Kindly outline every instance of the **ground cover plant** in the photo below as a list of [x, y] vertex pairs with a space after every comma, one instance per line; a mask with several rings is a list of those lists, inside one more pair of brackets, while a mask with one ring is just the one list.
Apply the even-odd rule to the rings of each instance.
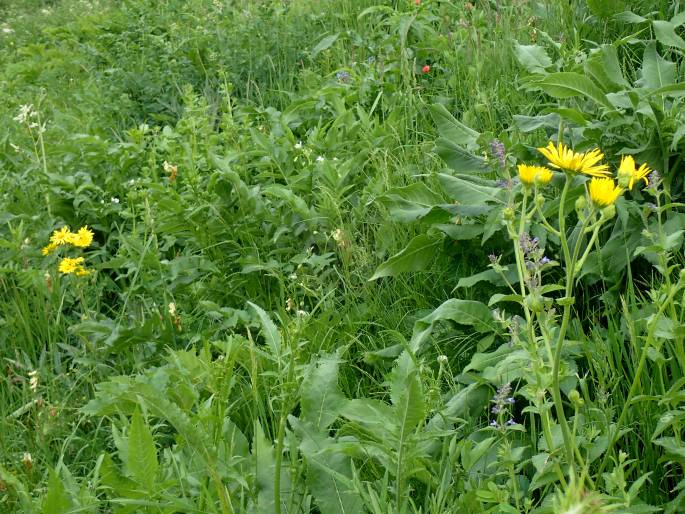
[[676, 513], [685, 511], [685, 356], [684, 188], [685, 7], [680, 0], [483, 0], [470, 2], [434, 0], [163, 0], [4, 0], [0, 10], [0, 512], [301, 513]]

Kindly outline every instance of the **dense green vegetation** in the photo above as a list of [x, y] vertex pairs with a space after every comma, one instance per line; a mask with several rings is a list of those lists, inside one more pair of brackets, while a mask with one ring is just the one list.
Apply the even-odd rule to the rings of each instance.
[[[0, 512], [301, 513], [676, 513], [685, 511], [685, 277], [682, 248], [685, 231], [685, 4], [679, 0], [159, 0], [0, 0]], [[538, 151], [551, 143], [568, 145], [581, 157], [599, 148], [603, 155], [594, 163]]]

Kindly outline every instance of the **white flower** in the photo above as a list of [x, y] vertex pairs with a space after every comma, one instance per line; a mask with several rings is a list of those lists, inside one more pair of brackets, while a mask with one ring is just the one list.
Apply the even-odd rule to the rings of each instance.
[[302, 149], [303, 145], [302, 145], [301, 141], [298, 141], [294, 146], [295, 149], [298, 150]]
[[38, 375], [38, 371], [34, 370], [28, 373], [29, 377], [29, 385], [32, 391], [35, 392], [37, 391], [39, 379]]
[[12, 119], [20, 123], [24, 123], [30, 116], [34, 116], [36, 114], [32, 111], [33, 107], [32, 104], [27, 104], [20, 106], [19, 114]]
[[322, 162], [326, 159], [321, 155], [319, 155], [316, 160], [318, 162]]
[[14, 32], [14, 29], [13, 29], [9, 27], [3, 27], [2, 32], [6, 34], [10, 34]]
[[118, 204], [119, 204], [120, 201], [119, 198], [115, 197], [111, 197], [111, 203]]

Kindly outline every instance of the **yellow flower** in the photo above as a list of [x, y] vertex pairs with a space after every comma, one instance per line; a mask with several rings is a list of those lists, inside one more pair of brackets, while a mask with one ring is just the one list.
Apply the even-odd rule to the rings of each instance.
[[54, 231], [51, 236], [49, 244], [41, 250], [43, 255], [47, 255], [53, 251], [58, 247], [62, 245], [70, 243], [71, 239], [74, 235], [70, 230], [68, 226], [65, 226], [60, 229]]
[[63, 258], [60, 262], [58, 268], [59, 272], [65, 274], [69, 274], [73, 273], [79, 276], [87, 275], [91, 272], [85, 269], [84, 264], [84, 257], [79, 257], [75, 258]]
[[519, 164], [518, 169], [519, 177], [522, 183], [526, 185], [532, 185], [536, 183], [543, 184], [549, 183], [553, 177], [553, 173], [548, 168], [539, 166], [531, 166], [523, 164]]
[[86, 225], [78, 230], [78, 232], [71, 234], [68, 242], [74, 246], [82, 248], [88, 247], [92, 242], [94, 234]]
[[620, 185], [628, 189], [632, 189], [634, 184], [642, 179], [645, 183], [645, 185], [649, 185], [647, 177], [652, 171], [646, 164], [642, 164], [639, 168], [636, 167], [636, 163], [631, 155], [623, 155], [618, 172], [618, 177]]
[[590, 198], [594, 205], [600, 208], [606, 207], [613, 204], [622, 192], [621, 188], [615, 184], [614, 180], [610, 178], [592, 178], [588, 188]]
[[605, 156], [597, 149], [582, 153], [578, 153], [561, 143], [555, 146], [551, 141], [547, 147], [537, 148], [547, 159], [550, 165], [554, 167], [568, 172], [581, 173], [595, 177], [602, 177], [609, 174], [608, 166], [605, 164], [598, 164], [600, 160]]

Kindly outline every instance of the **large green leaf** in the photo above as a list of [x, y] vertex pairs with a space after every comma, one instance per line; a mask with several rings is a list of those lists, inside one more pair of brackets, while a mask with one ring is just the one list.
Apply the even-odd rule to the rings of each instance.
[[439, 135], [443, 138], [457, 144], [468, 148], [475, 146], [480, 133], [464, 125], [451, 115], [444, 105], [440, 104], [434, 104], [429, 107], [429, 111], [433, 119], [437, 126]]
[[426, 221], [438, 221], [433, 218], [444, 219], [449, 217], [449, 213], [437, 207], [439, 204], [443, 203], [442, 197], [433, 191], [423, 182], [418, 181], [406, 186], [391, 189], [378, 198], [378, 201], [388, 209], [392, 218], [398, 221], [405, 222], [412, 222], [426, 217], [431, 218]]
[[442, 243], [442, 238], [433, 237], [426, 234], [420, 234], [412, 239], [406, 247], [398, 253], [379, 266], [369, 281], [388, 276], [395, 276], [401, 273], [426, 269], [430, 263], [434, 260], [437, 250]]
[[352, 482], [352, 458], [344, 452], [344, 446], [339, 444], [332, 438], [307, 423], [290, 416], [290, 423], [301, 442], [299, 448], [304, 458], [307, 468], [306, 481], [320, 512], [335, 514], [356, 514], [362, 512], [362, 501], [360, 496], [354, 489]]
[[155, 482], [158, 466], [157, 453], [152, 435], [149, 428], [143, 419], [140, 409], [136, 409], [133, 415], [128, 435], [128, 452], [126, 465], [129, 473], [136, 482], [142, 485], [151, 491]]
[[672, 46], [681, 49], [685, 49], [685, 40], [675, 32], [676, 25], [668, 21], [660, 20], [654, 20], [653, 25], [656, 39], [661, 43], [668, 46]]
[[403, 352], [398, 359], [390, 375], [390, 397], [397, 416], [398, 425], [400, 432], [399, 436], [400, 442], [404, 441], [410, 432], [414, 430], [424, 419], [426, 415], [426, 406], [419, 371], [413, 359], [407, 352]]
[[641, 71], [641, 83], [646, 87], [652, 89], [656, 89], [671, 85], [675, 83], [677, 74], [677, 68], [676, 64], [665, 59], [658, 54], [655, 41], [647, 45], [644, 52]]
[[42, 503], [42, 514], [63, 514], [69, 511], [72, 505], [71, 500], [66, 491], [63, 483], [56, 470], [50, 470], [48, 484], [48, 489]]
[[301, 419], [309, 423], [318, 430], [324, 431], [338, 418], [340, 409], [345, 404], [346, 400], [340, 391], [338, 385], [338, 368], [341, 361], [336, 354], [326, 354], [310, 364], [305, 373], [301, 390]]
[[546, 93], [553, 97], [562, 99], [581, 96], [591, 99], [597, 103], [613, 110], [613, 107], [599, 87], [594, 84], [588, 77], [574, 72], [559, 72], [549, 74], [535, 84]]
[[518, 61], [531, 73], [546, 73], [546, 69], [552, 65], [552, 61], [544, 48], [538, 45], [522, 45], [518, 43], [515, 43], [515, 54]]
[[492, 181], [475, 180], [468, 177], [439, 174], [438, 177], [443, 188], [451, 199], [461, 204], [472, 205], [482, 205], [488, 203], [496, 203], [505, 204], [506, 190], [496, 187]]
[[623, 75], [621, 65], [618, 59], [617, 51], [615, 46], [606, 44], [591, 52], [584, 65], [585, 71], [599, 84], [603, 87], [605, 91], [617, 90], [620, 88], [629, 88], [630, 85]]
[[473, 327], [478, 332], [484, 333], [496, 331], [496, 325], [489, 308], [483, 303], [476, 301], [456, 299], [449, 299], [427, 316], [415, 322], [410, 347], [414, 353], [419, 353], [422, 348], [427, 341], [436, 322], [448, 320], [459, 324]]
[[490, 169], [487, 163], [484, 159], [461, 147], [450, 140], [441, 137], [436, 140], [436, 152], [445, 162], [448, 166], [456, 171], [463, 173], [487, 173]]

